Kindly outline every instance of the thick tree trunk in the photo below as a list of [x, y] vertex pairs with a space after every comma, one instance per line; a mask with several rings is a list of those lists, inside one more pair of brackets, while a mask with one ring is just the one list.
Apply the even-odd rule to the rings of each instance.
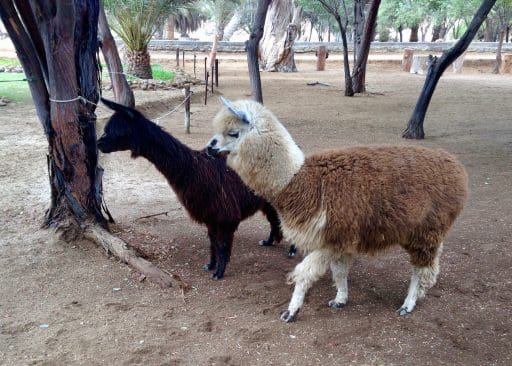
[[142, 50], [138, 51], [134, 50], [127, 49], [126, 48], [127, 70], [127, 74], [135, 76], [142, 79], [152, 79], [152, 72], [150, 62], [150, 55], [147, 49]]
[[260, 75], [258, 57], [258, 49], [261, 38], [262, 38], [265, 24], [265, 20], [268, 8], [272, 0], [259, 0], [253, 27], [249, 39], [246, 43], [248, 67], [251, 89], [252, 98], [258, 102], [263, 103], [263, 100]]
[[[97, 164], [97, 156], [94, 105], [99, 99], [97, 69], [95, 58], [98, 45], [97, 36], [98, 2], [92, 1], [83, 1], [75, 7], [73, 3], [63, 2], [56, 5], [50, 1], [40, 1], [33, 11], [39, 15], [37, 19], [46, 57], [45, 62], [48, 68], [48, 92], [50, 99], [50, 114], [52, 133], [49, 140], [50, 144], [49, 164], [52, 189], [52, 206], [48, 212], [47, 221], [49, 225], [60, 226], [71, 218], [79, 222], [89, 220], [105, 224], [107, 223], [101, 212], [101, 169]], [[75, 225], [69, 225], [70, 230], [80, 229]]]
[[353, 54], [354, 60], [354, 65], [357, 61], [357, 56], [359, 52], [362, 41], [365, 25], [365, 17], [364, 12], [365, 0], [355, 0], [353, 6], [354, 11], [353, 32], [353, 36], [354, 50]]
[[172, 15], [168, 17], [166, 23], [166, 38], [170, 40], [173, 40], [175, 35], [175, 26], [174, 15], [173, 17]]
[[352, 81], [354, 93], [361, 93], [365, 92], [365, 81], [366, 69], [369, 52], [375, 29], [378, 11], [381, 1], [382, 0], [373, 0], [370, 5], [366, 21], [365, 21], [361, 40], [357, 49], [356, 61], [353, 68]]
[[102, 3], [100, 7], [98, 23], [98, 35], [101, 43], [101, 48], [107, 67], [112, 85], [114, 96], [114, 100], [118, 103], [133, 108], [135, 105], [135, 100], [133, 92], [128, 84], [125, 76], [123, 73], [123, 68], [114, 39], [111, 33], [104, 10]]
[[63, 239], [67, 241], [85, 237], [94, 241], [162, 286], [169, 286], [174, 283], [184, 289], [188, 286], [174, 275], [166, 273], [139, 257], [127, 244], [112, 236], [99, 226], [106, 226], [107, 222], [103, 212], [112, 220], [102, 201], [102, 170], [98, 163], [95, 126], [96, 117], [94, 112], [98, 98], [98, 66], [96, 60], [98, 45], [97, 37], [99, 4], [98, 0], [78, 0], [67, 2], [15, 0], [16, 8], [11, 0], [0, 0], [0, 18], [5, 25], [23, 66], [38, 116], [43, 126], [49, 145], [48, 158], [51, 192], [51, 205], [46, 215], [45, 225], [57, 228]]
[[227, 24], [224, 30], [222, 41], [229, 41], [230, 39], [236, 31], [240, 28], [240, 24], [242, 20], [243, 16], [243, 12], [239, 7], [235, 12], [230, 20]]
[[212, 44], [212, 48], [209, 55], [207, 65], [207, 70], [210, 70], [212, 65], [214, 65], [218, 48], [218, 43], [222, 40], [224, 32], [224, 28], [223, 25], [217, 24], [216, 23], [215, 28], [214, 36]]
[[492, 72], [494, 74], [499, 74], [500, 72], [501, 67], [502, 63], [502, 49], [503, 43], [505, 36], [505, 29], [500, 30], [499, 41], [497, 48], [496, 55], [496, 62]]
[[300, 32], [300, 8], [294, 8], [292, 0], [283, 0], [281, 1], [275, 1], [271, 2], [266, 18], [264, 32], [260, 45], [261, 49], [261, 66], [264, 71], [274, 71], [291, 72], [296, 71], [293, 46], [297, 37]]
[[409, 42], [418, 42], [418, 35], [419, 25], [415, 25], [410, 28], [411, 30]]
[[[48, 78], [48, 70], [46, 65], [41, 66], [38, 59], [44, 59], [44, 47], [41, 38], [38, 33], [34, 17], [31, 9], [27, 1], [16, 1], [16, 6], [20, 12], [18, 13], [12, 1], [8, 0], [0, 0], [0, 17], [14, 45], [21, 64], [24, 70], [38, 117], [43, 127], [47, 139], [51, 137], [52, 131], [48, 99], [49, 97], [45, 82]], [[22, 25], [27, 24], [26, 29]]]
[[423, 88], [407, 127], [402, 133], [402, 137], [413, 139], [424, 139], [424, 134], [423, 123], [428, 107], [436, 86], [440, 78], [447, 67], [461, 55], [466, 50], [476, 34], [481, 25], [494, 5], [497, 0], [484, 0], [467, 29], [465, 33], [455, 45], [449, 50], [444, 52], [441, 58], [434, 57], [430, 65]]
[[440, 40], [444, 40], [446, 36], [447, 30], [447, 21], [445, 18], [441, 23], [433, 28], [432, 40], [430, 41], [434, 42]]
[[484, 38], [484, 42], [494, 42], [493, 22], [492, 21], [491, 19], [486, 19], [485, 21]]
[[343, 63], [344, 67], [345, 89], [345, 96], [353, 96], [354, 94], [353, 86], [350, 71], [350, 67], [348, 49], [348, 45], [346, 33], [346, 29], [342, 23], [339, 15], [335, 17], [339, 27], [341, 35], [343, 48]]

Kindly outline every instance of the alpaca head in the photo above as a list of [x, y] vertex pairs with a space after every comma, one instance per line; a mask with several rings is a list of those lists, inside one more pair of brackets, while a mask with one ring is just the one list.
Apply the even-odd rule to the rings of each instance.
[[106, 106], [115, 111], [115, 113], [111, 116], [104, 129], [104, 133], [97, 142], [98, 149], [104, 153], [109, 153], [117, 151], [132, 150], [134, 143], [134, 139], [136, 139], [139, 128], [137, 128], [137, 120], [144, 117], [137, 111], [133, 109], [102, 98], [101, 100]]
[[284, 187], [302, 165], [304, 161], [304, 156], [287, 131], [270, 110], [255, 101], [243, 100], [231, 102], [221, 96], [221, 101], [225, 107], [218, 112], [213, 121], [214, 135], [208, 143], [208, 152], [215, 156], [227, 156], [227, 164], [238, 173], [247, 185], [265, 198], [270, 199]]

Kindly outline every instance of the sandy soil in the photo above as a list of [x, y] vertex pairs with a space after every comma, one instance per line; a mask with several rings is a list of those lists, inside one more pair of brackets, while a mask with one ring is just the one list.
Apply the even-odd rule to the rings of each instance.
[[[468, 205], [446, 239], [439, 282], [410, 316], [400, 318], [395, 312], [405, 297], [410, 271], [406, 254], [397, 249], [378, 257], [359, 257], [349, 277], [350, 298], [347, 307], [336, 311], [325, 306], [335, 292], [328, 274], [313, 287], [296, 323], [286, 324], [277, 319], [281, 310], [285, 309], [292, 290], [285, 282], [285, 276], [299, 260], [286, 258], [287, 242], [265, 249], [256, 242], [267, 235], [268, 225], [260, 214], [242, 223], [236, 235], [232, 258], [223, 281], [214, 282], [201, 267], [208, 258], [206, 228], [192, 223], [161, 175], [144, 159], [131, 160], [128, 153], [103, 154], [105, 200], [118, 223], [112, 229], [163, 269], [175, 272], [192, 285], [192, 290], [182, 295], [177, 289], [162, 289], [148, 281], [138, 282], [139, 275], [126, 265], [106, 256], [102, 250], [89, 242], [62, 243], [51, 232], [39, 229], [49, 198], [46, 165], [46, 142], [32, 106], [13, 103], [0, 109], [0, 228], [0, 364], [9, 365], [355, 365], [512, 365], [512, 265], [512, 131], [511, 76], [498, 76], [472, 69], [458, 75], [447, 73], [441, 80], [430, 107], [425, 126], [428, 139], [421, 141], [406, 141], [400, 138], [425, 78], [397, 71], [397, 64], [371, 63], [367, 79], [369, 94], [347, 99], [340, 90], [342, 76], [340, 62], [330, 60], [326, 72], [315, 72], [313, 62], [297, 62], [300, 72], [291, 74], [263, 73], [264, 99], [306, 152], [361, 143], [409, 143], [443, 148], [457, 155], [469, 171], [471, 194]], [[184, 134], [182, 112], [163, 118], [160, 125], [193, 148], [202, 148], [210, 137], [210, 120], [219, 107], [215, 97], [205, 107], [199, 92], [192, 104], [192, 135]], [[245, 63], [222, 62], [220, 88], [214, 93], [232, 98], [246, 98], [249, 92]], [[178, 103], [168, 92], [137, 92], [137, 100], [150, 118], [157, 118]], [[110, 112], [101, 106], [99, 131]], [[334, 86], [305, 86], [310, 81], [322, 81]], [[139, 217], [162, 212], [167, 214], [144, 219]]]

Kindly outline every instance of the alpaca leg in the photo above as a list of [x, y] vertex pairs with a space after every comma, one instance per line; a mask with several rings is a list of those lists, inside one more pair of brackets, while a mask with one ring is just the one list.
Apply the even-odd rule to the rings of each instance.
[[340, 258], [331, 262], [330, 267], [332, 272], [332, 276], [337, 289], [337, 293], [335, 299], [329, 301], [328, 305], [333, 308], [340, 308], [344, 306], [347, 302], [348, 298], [348, 275], [353, 259], [353, 255], [345, 255]]
[[418, 299], [420, 299], [424, 297], [428, 289], [435, 285], [439, 271], [439, 260], [442, 250], [443, 243], [441, 243], [437, 250], [431, 265], [427, 266], [413, 266], [413, 270], [407, 296], [402, 306], [398, 310], [399, 314], [402, 316], [406, 315], [411, 312], [414, 308]]
[[226, 232], [221, 232], [218, 237], [216, 250], [217, 254], [217, 269], [212, 278], [215, 280], [223, 279], [226, 266], [230, 259], [232, 245], [234, 233], [235, 232], [230, 230]]
[[269, 203], [265, 202], [262, 209], [263, 212], [269, 222], [271, 226], [271, 230], [269, 236], [267, 240], [259, 240], [259, 244], [263, 246], [271, 246], [275, 241], [280, 242], [282, 239], [282, 233], [280, 227], [280, 221], [277, 213], [273, 207]]
[[208, 228], [208, 234], [210, 242], [210, 259], [208, 263], [203, 266], [203, 269], [209, 271], [215, 269], [217, 262], [217, 253], [216, 246], [217, 248], [216, 239], [217, 241], [215, 230], [210, 228]]
[[297, 249], [295, 245], [293, 244], [292, 243], [289, 247], [288, 252], [288, 258], [292, 258], [296, 255], [297, 251]]
[[295, 283], [295, 286], [292, 297], [287, 310], [281, 314], [281, 319], [287, 322], [293, 321], [303, 303], [306, 293], [313, 283], [319, 279], [327, 270], [331, 261], [331, 257], [329, 252], [321, 250], [315, 250], [306, 256], [302, 262], [298, 264], [288, 277], [289, 282]]

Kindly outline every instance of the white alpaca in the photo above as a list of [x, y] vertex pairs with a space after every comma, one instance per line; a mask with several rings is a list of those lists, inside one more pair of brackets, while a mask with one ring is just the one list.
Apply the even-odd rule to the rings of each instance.
[[442, 248], [442, 241], [451, 225], [462, 209], [467, 195], [467, 175], [462, 165], [446, 151], [413, 146], [361, 146], [320, 152], [306, 158], [287, 131], [272, 113], [261, 104], [251, 101], [230, 102], [221, 98], [226, 107], [219, 111], [213, 122], [215, 133], [207, 148], [213, 155], [227, 155], [227, 162], [250, 188], [270, 202], [279, 213], [284, 236], [295, 244], [306, 256], [288, 277], [295, 287], [288, 309], [280, 317], [287, 322], [293, 320], [303, 303], [307, 291], [330, 267], [337, 290], [336, 297], [327, 304], [338, 309], [346, 304], [348, 297], [347, 277], [354, 256], [361, 253], [374, 254], [394, 245], [400, 245], [409, 253], [413, 270], [407, 297], [398, 311], [402, 316], [414, 310], [417, 300], [425, 295], [426, 290], [435, 284], [439, 271], [439, 258]]

